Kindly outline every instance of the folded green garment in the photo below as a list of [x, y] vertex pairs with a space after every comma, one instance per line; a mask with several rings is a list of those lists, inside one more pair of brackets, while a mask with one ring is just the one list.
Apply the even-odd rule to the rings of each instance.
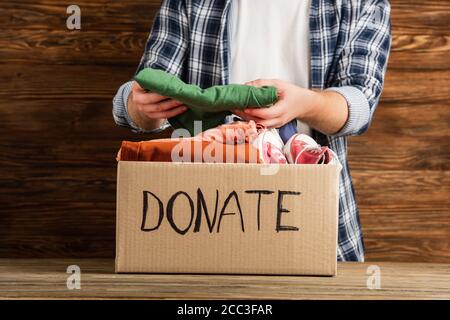
[[194, 136], [194, 121], [202, 120], [202, 131], [218, 126], [223, 123], [225, 116], [229, 114], [229, 110], [236, 109], [244, 109], [248, 107], [267, 107], [278, 101], [277, 88], [269, 86], [259, 88], [251, 86], [234, 84], [215, 86], [205, 89], [200, 88], [199, 86], [187, 84], [177, 77], [161, 70], [149, 68], [145, 68], [136, 75], [135, 79], [141, 87], [151, 92], [174, 99], [181, 102], [190, 109], [178, 116], [168, 119], [169, 123], [175, 128], [185, 128]]

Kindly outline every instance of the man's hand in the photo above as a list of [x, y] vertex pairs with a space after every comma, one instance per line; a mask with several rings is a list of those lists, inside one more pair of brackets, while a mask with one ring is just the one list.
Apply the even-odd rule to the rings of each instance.
[[277, 87], [279, 99], [272, 107], [266, 108], [248, 108], [243, 111], [237, 110], [233, 110], [233, 112], [247, 120], [254, 120], [269, 128], [277, 128], [289, 122], [293, 119], [300, 118], [305, 114], [309, 112], [312, 107], [313, 102], [317, 99], [317, 93], [283, 81], [273, 79], [275, 80], [258, 80], [246, 83], [248, 85], [259, 87], [266, 86], [272, 86]]
[[166, 119], [176, 116], [186, 111], [187, 107], [180, 102], [160, 95], [155, 93], [147, 93], [137, 82], [133, 81], [132, 90], [128, 98], [128, 112], [131, 118], [136, 125], [145, 130], [152, 130], [160, 127]]
[[333, 134], [339, 131], [344, 125], [348, 116], [348, 107], [345, 98], [338, 93], [334, 92], [322, 92], [306, 89], [290, 83], [279, 80], [256, 80], [245, 84], [258, 87], [265, 86], [273, 86], [277, 88], [279, 97], [278, 101], [272, 106], [268, 108], [248, 108], [243, 111], [239, 110], [233, 110], [233, 113], [248, 121], [252, 120], [269, 128], [278, 128], [294, 119], [298, 119], [304, 122], [310, 126], [326, 134]]

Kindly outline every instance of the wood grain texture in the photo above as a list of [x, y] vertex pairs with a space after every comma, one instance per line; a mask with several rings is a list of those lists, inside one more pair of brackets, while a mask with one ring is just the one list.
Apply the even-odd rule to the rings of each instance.
[[18, 63], [48, 64], [51, 65], [59, 64], [96, 65], [110, 65], [114, 66], [123, 65], [130, 66], [136, 69], [136, 63], [142, 55], [144, 46], [148, 36], [148, 31], [106, 31], [88, 30], [77, 32], [69, 32], [65, 30], [22, 29], [18, 30], [8, 29], [0, 34], [0, 61], [6, 59], [11, 62]]
[[[66, 260], [62, 259], [56, 260], [16, 260], [1, 259], [0, 264], [0, 299], [22, 298], [59, 299], [119, 299], [124, 298], [147, 299], [402, 299], [450, 299], [450, 264], [389, 263], [383, 262], [377, 263], [381, 273], [381, 289], [367, 289], [368, 268], [370, 264], [354, 263], [339, 263], [337, 277], [264, 276], [240, 275], [145, 274], [136, 275], [128, 274], [114, 274], [114, 265], [112, 260]], [[81, 268], [81, 290], [68, 290], [66, 286], [67, 277], [66, 268], [75, 264]]]
[[[31, 257], [111, 258], [114, 254], [116, 165], [114, 158], [121, 140], [140, 140], [171, 135], [169, 130], [162, 135], [137, 135], [115, 125], [111, 115], [111, 101], [119, 85], [132, 77], [143, 50], [153, 16], [161, 0], [113, 1], [109, 0], [77, 1], [82, 11], [82, 31], [65, 30], [66, 8], [69, 4], [53, 0], [19, 1], [0, 1], [0, 83], [0, 166], [0, 257], [18, 258]], [[366, 243], [367, 259], [375, 261], [409, 261], [450, 263], [450, 106], [450, 1], [393, 0], [392, 5], [393, 45], [383, 97], [367, 134], [349, 139], [349, 162], [353, 175]]]
[[448, 27], [450, 19], [450, 2], [446, 0], [395, 0], [390, 1], [391, 5], [393, 32], [405, 34], [448, 35], [450, 34]]
[[450, 62], [448, 58], [448, 53], [450, 49], [450, 36], [446, 35], [401, 34], [394, 29], [392, 43], [392, 50], [390, 56], [389, 69], [414, 70], [449, 70]]
[[[151, 28], [153, 15], [159, 7], [162, 0], [135, 0], [126, 2], [114, 0], [98, 0], [94, 1], [84, 0], [80, 0], [75, 3], [82, 9], [82, 29], [87, 30], [130, 31], [149, 31]], [[65, 29], [67, 16], [66, 9], [73, 2], [64, 2], [53, 0], [21, 0], [20, 2], [8, 1], [4, 1], [0, 3], [0, 11], [3, 13], [0, 21], [0, 26], [6, 29], [39, 29], [44, 30]]]

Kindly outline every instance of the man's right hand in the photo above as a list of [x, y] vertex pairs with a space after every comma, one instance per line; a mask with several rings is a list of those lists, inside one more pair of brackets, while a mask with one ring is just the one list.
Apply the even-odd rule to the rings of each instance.
[[160, 95], [155, 93], [149, 93], [144, 89], [135, 81], [132, 82], [132, 90], [128, 98], [128, 114], [137, 126], [145, 130], [153, 130], [158, 128], [163, 124], [166, 119], [176, 116], [186, 111], [187, 107], [180, 102]]

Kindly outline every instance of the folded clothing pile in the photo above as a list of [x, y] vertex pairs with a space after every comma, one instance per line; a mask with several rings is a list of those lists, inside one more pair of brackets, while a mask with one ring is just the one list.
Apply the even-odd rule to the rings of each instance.
[[172, 162], [194, 162], [227, 163], [300, 164], [338, 164], [337, 155], [327, 147], [323, 147], [316, 143], [314, 139], [304, 134], [294, 134], [285, 145], [275, 129], [267, 129], [253, 121], [246, 122], [238, 121], [232, 123], [221, 125], [215, 128], [207, 130], [191, 138], [182, 138], [160, 139], [136, 142], [123, 141], [117, 156], [117, 161], [149, 161]]

